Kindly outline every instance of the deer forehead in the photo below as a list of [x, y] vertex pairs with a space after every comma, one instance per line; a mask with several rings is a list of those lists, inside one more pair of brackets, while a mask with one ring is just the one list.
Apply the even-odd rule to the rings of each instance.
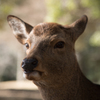
[[52, 35], [57, 34], [62, 32], [62, 30], [60, 26], [62, 26], [56, 23], [41, 23], [37, 25], [36, 25], [33, 30], [34, 30], [34, 34], [38, 36], [45, 35]]
[[42, 42], [42, 43], [45, 42], [50, 42], [55, 41], [64, 40], [64, 36], [65, 37], [63, 33], [63, 31], [58, 24], [54, 23], [41, 23], [39, 24], [33, 28], [33, 29], [29, 35], [29, 38], [26, 40], [29, 41], [33, 46], [32, 47], [36, 44]]
[[64, 32], [62, 28], [61, 30], [61, 26], [59, 24], [55, 23], [41, 23], [37, 25], [36, 25], [33, 29], [29, 35], [29, 37], [38, 38], [39, 40], [39, 37], [43, 39], [43, 38], [52, 37], [61, 36], [65, 34], [63, 34]]

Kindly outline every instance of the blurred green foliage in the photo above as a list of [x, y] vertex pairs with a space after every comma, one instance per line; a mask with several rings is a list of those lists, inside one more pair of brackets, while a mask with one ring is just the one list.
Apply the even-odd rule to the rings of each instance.
[[48, 14], [47, 15], [47, 19], [45, 20], [49, 21], [53, 21], [58, 22], [59, 18], [66, 15], [67, 14], [71, 14], [71, 15], [76, 13], [76, 15], [70, 17], [73, 17], [81, 14], [78, 14], [81, 12], [82, 13], [86, 12], [87, 13], [95, 19], [96, 18], [100, 18], [100, 0], [54, 0], [56, 1], [52, 0], [45, 0], [47, 6], [47, 10]]
[[78, 42], [76, 42], [76, 48], [79, 54], [79, 61], [84, 74], [91, 80], [94, 82], [99, 83], [100, 83], [100, 50], [100, 0], [45, 0], [47, 8], [47, 12], [46, 21], [51, 22], [56, 22], [62, 24], [70, 24], [78, 18], [85, 14], [87, 15], [89, 19], [88, 24], [86, 30], [82, 36], [78, 39]]
[[51, 21], [54, 22], [58, 20], [58, 18], [59, 18], [64, 14], [63, 10], [61, 6], [61, 0], [49, 0], [51, 1], [47, 0], [46, 0], [47, 6], [47, 11], [48, 9], [47, 13], [48, 11], [48, 15], [46, 19], [47, 21]]
[[99, 18], [100, 16], [100, 0], [80, 0], [83, 2], [81, 4], [85, 7], [90, 9], [91, 13], [90, 11], [91, 14], [91, 16], [92, 14], [94, 18]]
[[100, 31], [96, 31], [91, 37], [90, 40], [90, 44], [93, 46], [98, 46], [96, 47], [100, 46]]
[[21, 5], [23, 2], [24, 1], [26, 0], [0, 0], [0, 28], [3, 28], [4, 24], [6, 20], [5, 20], [7, 16], [12, 10], [14, 7], [14, 6]]

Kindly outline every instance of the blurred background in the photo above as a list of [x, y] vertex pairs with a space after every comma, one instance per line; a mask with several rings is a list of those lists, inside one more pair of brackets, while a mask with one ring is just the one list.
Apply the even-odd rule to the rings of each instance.
[[[22, 71], [20, 67], [21, 62], [22, 60], [25, 56], [24, 47], [17, 41], [13, 35], [12, 31], [9, 26], [6, 20], [6, 19], [9, 14], [17, 16], [30, 24], [34, 26], [35, 25], [44, 22], [56, 22], [64, 25], [67, 24], [71, 24], [71, 23], [85, 14], [87, 15], [89, 19], [86, 30], [85, 31], [76, 42], [76, 45], [75, 45], [77, 57], [82, 71], [86, 77], [94, 83], [99, 84], [100, 84], [100, 0], [0, 0], [0, 96], [1, 100], [33, 100], [34, 96], [34, 100], [40, 100], [41, 96], [37, 96], [39, 93], [37, 89], [33, 84], [28, 82], [23, 78]], [[11, 97], [12, 95], [14, 96], [16, 93], [16, 97]], [[35, 91], [34, 93], [35, 95], [33, 96], [33, 91]], [[19, 96], [18, 92], [19, 93], [21, 94]], [[10, 95], [5, 95], [8, 94]]]

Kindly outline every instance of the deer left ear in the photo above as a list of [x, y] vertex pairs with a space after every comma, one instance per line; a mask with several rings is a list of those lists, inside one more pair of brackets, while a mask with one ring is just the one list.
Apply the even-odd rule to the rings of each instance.
[[79, 19], [77, 20], [73, 23], [67, 27], [65, 28], [68, 28], [70, 31], [70, 33], [74, 42], [76, 41], [79, 36], [83, 33], [86, 27], [88, 21], [88, 17], [85, 15], [83, 16]]
[[32, 30], [33, 28], [34, 27], [30, 25], [19, 18], [15, 16], [11, 15], [10, 14], [7, 18], [7, 20], [9, 24], [13, 31], [13, 33], [17, 39], [20, 43], [24, 44], [26, 40], [28, 37], [28, 36]]

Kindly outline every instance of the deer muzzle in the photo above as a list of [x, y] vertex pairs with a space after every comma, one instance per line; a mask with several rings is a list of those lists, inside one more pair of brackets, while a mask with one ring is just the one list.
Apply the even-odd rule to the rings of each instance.
[[38, 60], [35, 58], [31, 58], [29, 59], [25, 58], [22, 62], [21, 68], [22, 66], [23, 69], [25, 74], [27, 74], [33, 72], [34, 68], [36, 68], [38, 64]]

